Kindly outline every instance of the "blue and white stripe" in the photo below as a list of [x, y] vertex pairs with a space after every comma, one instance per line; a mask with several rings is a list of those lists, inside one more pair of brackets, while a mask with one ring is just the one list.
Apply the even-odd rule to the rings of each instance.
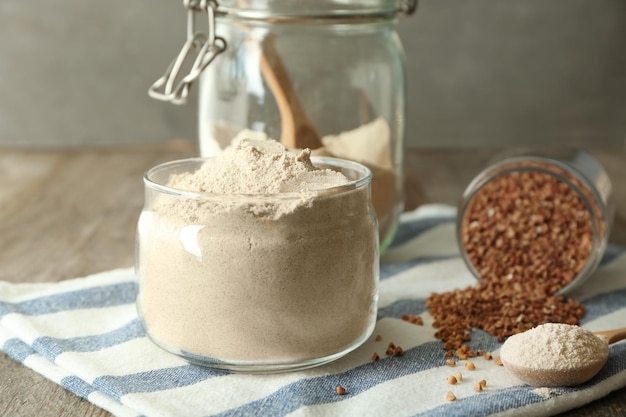
[[[381, 268], [380, 299], [376, 333], [384, 338], [380, 343], [372, 338], [358, 349], [340, 360], [318, 368], [279, 375], [238, 375], [217, 372], [193, 365], [156, 347], [146, 338], [138, 321], [134, 304], [137, 288], [132, 269], [115, 270], [84, 278], [49, 284], [12, 284], [0, 281], [0, 348], [12, 358], [67, 389], [118, 416], [282, 416], [389, 415], [404, 416], [553, 415], [584, 404], [626, 384], [626, 343], [613, 344], [608, 364], [597, 377], [584, 386], [540, 391], [523, 384], [501, 367], [483, 358], [475, 358], [476, 370], [472, 372], [447, 367], [441, 344], [433, 337], [432, 320], [425, 307], [425, 299], [432, 293], [471, 285], [475, 282], [459, 256], [454, 234], [455, 209], [445, 206], [426, 206], [403, 216], [397, 239], [385, 255]], [[587, 312], [582, 325], [593, 330], [623, 327], [626, 322], [626, 250], [610, 246], [598, 272], [572, 295], [585, 302]], [[495, 338], [481, 331], [473, 331], [471, 346], [496, 353], [499, 346]], [[401, 357], [386, 357], [384, 353], [389, 340], [403, 347], [406, 353]], [[421, 314], [426, 325], [417, 326], [401, 320], [401, 314]], [[464, 381], [452, 387], [446, 383], [446, 377], [458, 370], [463, 373]], [[480, 378], [488, 381], [487, 389], [479, 394], [472, 387]], [[448, 403], [445, 398], [448, 389], [454, 391], [458, 401]], [[339, 397], [335, 392], [336, 385], [345, 386], [347, 394]], [[377, 351], [382, 359], [374, 363], [370, 356]]]

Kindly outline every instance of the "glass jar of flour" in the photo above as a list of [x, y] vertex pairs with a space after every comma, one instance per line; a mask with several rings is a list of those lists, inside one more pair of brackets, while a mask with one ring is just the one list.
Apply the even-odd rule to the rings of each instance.
[[231, 372], [264, 373], [298, 370], [320, 365], [335, 360], [360, 346], [372, 333], [376, 322], [379, 272], [378, 235], [370, 197], [371, 171], [356, 162], [324, 157], [310, 157], [307, 150], [289, 157], [285, 149], [277, 151], [266, 145], [243, 139], [215, 158], [196, 158], [169, 162], [153, 167], [144, 177], [146, 199], [137, 226], [136, 270], [139, 286], [137, 301], [139, 316], [148, 336], [159, 346], [194, 363]]
[[[199, 78], [199, 139], [201, 156], [210, 157], [219, 153], [238, 135], [257, 135], [270, 137], [293, 149], [312, 148], [317, 155], [342, 158], [362, 163], [373, 171], [372, 200], [379, 222], [381, 249], [385, 248], [393, 238], [402, 206], [404, 128], [405, 124], [405, 65], [403, 48], [395, 29], [397, 16], [412, 14], [418, 0], [314, 0], [288, 1], [243, 0], [199, 1], [184, 0], [189, 12], [187, 42], [164, 76], [150, 89], [151, 96], [177, 103], [184, 102], [192, 82]], [[208, 33], [195, 31], [194, 17], [209, 16]], [[192, 63], [189, 71], [181, 70], [187, 60]]]

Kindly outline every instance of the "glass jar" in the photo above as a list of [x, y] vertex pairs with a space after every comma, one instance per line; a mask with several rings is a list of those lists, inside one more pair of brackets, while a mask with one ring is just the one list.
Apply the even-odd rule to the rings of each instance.
[[280, 141], [290, 148], [312, 148], [317, 155], [337, 157], [356, 161], [369, 167], [373, 171], [372, 190], [373, 203], [378, 217], [382, 249], [388, 246], [394, 236], [403, 203], [403, 156], [406, 98], [404, 50], [395, 29], [397, 14], [412, 14], [418, 0], [304, 0], [300, 1], [224, 0], [216, 5], [215, 33], [208, 37], [216, 40], [216, 54], [205, 60], [211, 65], [202, 65], [199, 96], [199, 139], [201, 156], [208, 157], [216, 155], [236, 136], [242, 134], [262, 134]]
[[192, 362], [217, 369], [238, 372], [274, 372], [308, 368], [339, 358], [359, 346], [371, 335], [376, 322], [378, 274], [378, 234], [370, 197], [371, 172], [359, 163], [329, 158], [311, 158], [316, 166], [341, 171], [351, 182], [316, 192], [242, 195], [197, 193], [170, 188], [167, 184], [172, 175], [196, 171], [206, 160], [200, 158], [165, 163], [148, 171], [144, 178], [146, 199], [138, 224], [136, 268], [139, 284], [137, 303], [139, 316], [149, 337], [159, 346]]
[[480, 279], [517, 279], [542, 281], [547, 292], [553, 294], [567, 293], [584, 282], [597, 269], [606, 248], [615, 210], [610, 179], [601, 164], [587, 152], [576, 149], [558, 150], [516, 151], [501, 154], [473, 179], [466, 189], [460, 202], [457, 220], [457, 236], [462, 256], [473, 275]]

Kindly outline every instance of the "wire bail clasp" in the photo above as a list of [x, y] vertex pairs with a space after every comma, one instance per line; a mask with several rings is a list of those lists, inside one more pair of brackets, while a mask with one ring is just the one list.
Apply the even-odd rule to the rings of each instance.
[[[221, 53], [226, 49], [226, 41], [215, 34], [216, 24], [215, 18], [218, 5], [216, 0], [183, 0], [184, 5], [187, 9], [187, 39], [178, 55], [169, 65], [164, 75], [151, 85], [148, 91], [150, 97], [163, 101], [167, 101], [178, 105], [186, 103], [192, 83], [198, 79], [204, 69]], [[208, 17], [208, 33], [195, 32], [195, 14], [199, 12], [206, 12]], [[183, 65], [195, 52], [196, 56], [187, 75], [181, 77], [180, 73]]]

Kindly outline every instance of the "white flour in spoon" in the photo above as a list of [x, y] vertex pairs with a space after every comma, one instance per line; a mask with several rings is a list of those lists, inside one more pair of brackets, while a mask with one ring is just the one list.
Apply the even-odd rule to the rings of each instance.
[[500, 352], [502, 359], [515, 366], [528, 369], [541, 370], [547, 369], [560, 371], [590, 367], [605, 360], [608, 353], [608, 345], [606, 341], [595, 335], [590, 331], [578, 326], [559, 323], [547, 323], [536, 327], [523, 333], [511, 336], [503, 345]]

